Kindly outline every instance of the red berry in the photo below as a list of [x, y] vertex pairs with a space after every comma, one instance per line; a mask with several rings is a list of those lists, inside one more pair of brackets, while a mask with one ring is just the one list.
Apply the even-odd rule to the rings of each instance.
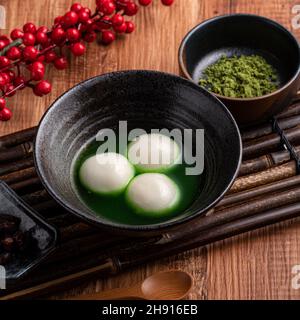
[[23, 51], [23, 55], [24, 59], [29, 61], [33, 61], [37, 58], [38, 54], [38, 50], [33, 46], [27, 46], [29, 47], [25, 47]]
[[78, 14], [78, 18], [79, 22], [84, 23], [88, 20], [89, 20], [90, 16], [90, 14], [89, 13], [84, 10], [86, 9], [81, 9]]
[[77, 13], [73, 11], [70, 11], [66, 13], [63, 19], [64, 24], [68, 27], [75, 25], [78, 21], [79, 18]]
[[90, 17], [91, 14], [91, 10], [87, 7], [84, 7], [82, 10], [87, 13], [88, 13]]
[[52, 39], [54, 43], [58, 44], [65, 40], [66, 36], [66, 34], [63, 28], [59, 27], [56, 28], [52, 31], [51, 38]]
[[18, 29], [13, 29], [11, 32], [10, 36], [12, 40], [15, 40], [23, 37], [24, 34], [22, 30]]
[[0, 56], [0, 67], [4, 67], [2, 68], [9, 66], [11, 62], [10, 61], [7, 57], [3, 56]]
[[9, 44], [10, 44], [10, 40], [6, 35], [2, 35], [1, 37], [0, 35], [0, 40], [4, 41], [5, 42], [5, 46]]
[[71, 52], [76, 56], [80, 56], [84, 54], [86, 49], [85, 45], [79, 42], [77, 43], [76, 43], [72, 45], [71, 46]]
[[131, 33], [135, 30], [135, 26], [133, 22], [131, 21], [126, 21], [126, 33]]
[[6, 46], [6, 42], [2, 40], [0, 40], [0, 50], [1, 50]]
[[89, 19], [86, 23], [87, 31], [89, 32], [93, 32], [91, 31], [97, 30], [98, 27], [97, 26], [96, 22], [95, 22], [91, 19]]
[[61, 58], [56, 58], [54, 61], [54, 65], [58, 70], [62, 70], [67, 68], [68, 64], [67, 59], [64, 57], [59, 57]]
[[50, 51], [46, 53], [45, 56], [45, 61], [48, 63], [53, 62], [57, 57], [56, 53], [54, 51]]
[[71, 6], [71, 10], [77, 13], [83, 8], [81, 4], [77, 3], [75, 3]]
[[35, 69], [37, 70], [32, 70], [31, 73], [31, 79], [36, 81], [41, 80], [43, 79], [45, 72], [41, 69]]
[[16, 94], [16, 91], [14, 91], [15, 87], [13, 84], [9, 84], [8, 86], [7, 84], [6, 91], [6, 95], [7, 97], [11, 97]]
[[41, 80], [43, 79], [45, 72], [45, 68], [44, 64], [38, 61], [37, 61], [33, 63], [29, 66], [29, 69], [31, 73], [31, 79], [36, 81]]
[[[25, 84], [26, 80], [23, 76], [19, 76], [15, 78], [13, 84], [14, 82], [15, 87], [18, 87]], [[21, 90], [25, 88], [25, 85], [24, 87], [20, 87], [19, 90]]]
[[9, 84], [11, 80], [9, 74], [8, 75], [5, 71], [3, 74], [2, 72], [2, 76], [4, 80], [6, 83], [7, 84]]
[[111, 15], [116, 9], [115, 3], [110, 0], [104, 0], [102, 1], [98, 1], [97, 6], [98, 10], [102, 13], [106, 15]]
[[4, 109], [0, 111], [0, 120], [3, 121], [7, 121], [11, 119], [12, 115], [12, 114], [11, 110], [5, 107]]
[[123, 24], [118, 26], [114, 26], [114, 30], [118, 33], [125, 33], [127, 29], [127, 26], [125, 22]]
[[35, 43], [36, 37], [31, 33], [24, 33], [23, 40], [23, 44], [26, 46], [33, 46]]
[[138, 11], [138, 6], [133, 2], [130, 2], [126, 3], [126, 6], [124, 11], [125, 15], [131, 16], [135, 15]]
[[147, 5], [151, 4], [152, 0], [139, 0], [139, 4], [143, 6], [149, 6]]
[[115, 26], [119, 26], [123, 24], [124, 22], [124, 17], [120, 14], [115, 14], [111, 19], [113, 25]]
[[174, 0], [161, 0], [162, 4], [167, 5], [165, 6], [169, 6], [173, 4]]
[[0, 110], [3, 110], [5, 108], [6, 104], [6, 100], [4, 98], [0, 98]]
[[38, 28], [37, 31], [37, 32], [41, 32], [46, 33], [49, 31], [47, 27], [46, 26], [42, 26]]
[[6, 55], [9, 59], [13, 60], [17, 60], [21, 58], [21, 50], [17, 47], [12, 47], [7, 51]]
[[72, 42], [75, 42], [79, 40], [81, 35], [79, 31], [77, 30], [79, 29], [74, 28], [70, 28], [66, 31], [67, 35], [67, 39]]
[[44, 80], [43, 80], [36, 84], [33, 90], [36, 95], [41, 96], [45, 95], [51, 92], [51, 85], [48, 81]]
[[97, 36], [96, 32], [92, 31], [90, 32], [88, 32], [84, 35], [83, 40], [89, 43], [95, 41], [97, 37]]
[[102, 43], [107, 45], [113, 42], [115, 39], [116, 38], [114, 33], [112, 31], [104, 30], [102, 33]]
[[31, 33], [35, 34], [36, 32], [36, 26], [32, 23], [28, 22], [30, 23], [26, 23], [23, 27], [23, 31], [26, 33]]
[[45, 61], [45, 55], [39, 55], [37, 59], [35, 60], [42, 63]]
[[34, 70], [39, 69], [45, 70], [45, 68], [44, 64], [38, 61], [36, 61], [32, 63], [29, 67], [30, 70]]
[[48, 43], [48, 37], [46, 33], [42, 31], [37, 31], [36, 35], [36, 39], [37, 43], [41, 44], [45, 44]]
[[12, 70], [7, 70], [9, 71], [5, 71], [4, 75], [6, 75], [8, 77], [7, 82], [10, 82], [14, 80], [16, 76], [14, 71]]
[[80, 23], [78, 27], [78, 30], [81, 32], [85, 32], [87, 30], [87, 26], [85, 24], [81, 23]]
[[62, 16], [59, 16], [55, 18], [54, 21], [55, 25], [60, 24], [62, 22], [63, 18]]
[[4, 73], [0, 73], [0, 88], [3, 88], [7, 83], [7, 79], [4, 75]]

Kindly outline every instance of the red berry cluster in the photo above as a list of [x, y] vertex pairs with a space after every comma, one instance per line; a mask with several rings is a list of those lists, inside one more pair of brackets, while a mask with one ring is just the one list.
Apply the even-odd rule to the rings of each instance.
[[[94, 41], [99, 37], [99, 41], [106, 45], [112, 43], [116, 38], [116, 34], [128, 33], [132, 33], [135, 28], [134, 22], [126, 20], [125, 16], [134, 16], [138, 11], [138, 6], [134, 0], [96, 0], [96, 9], [93, 15], [89, 8], [85, 7], [78, 3], [74, 3], [66, 14], [55, 18], [53, 27], [48, 29], [44, 26], [37, 27], [34, 23], [26, 23], [22, 29], [16, 29], [12, 30], [9, 37], [4, 35], [0, 36], [0, 93], [0, 120], [5, 121], [10, 119], [12, 115], [11, 111], [6, 105], [7, 98], [13, 96], [17, 91], [28, 87], [32, 88], [35, 95], [40, 96], [48, 94], [51, 90], [51, 83], [44, 79], [46, 64], [53, 64], [56, 69], [61, 70], [67, 68], [68, 62], [66, 55], [67, 49], [75, 56], [80, 56], [84, 54], [86, 50], [86, 44]], [[148, 6], [153, 0], [138, 0], [139, 4], [143, 6]], [[165, 5], [171, 5], [175, 0], [160, 0]]]

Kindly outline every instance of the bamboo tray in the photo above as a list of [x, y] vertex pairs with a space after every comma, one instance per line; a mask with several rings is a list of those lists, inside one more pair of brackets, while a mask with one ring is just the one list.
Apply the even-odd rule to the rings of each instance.
[[[156, 237], [140, 239], [125, 238], [120, 236], [111, 235], [85, 223], [58, 205], [44, 189], [35, 171], [32, 154], [36, 128], [32, 128], [9, 135], [0, 138], [0, 179], [6, 182], [19, 196], [45, 219], [59, 230], [59, 245], [52, 255], [38, 268], [0, 294], [0, 300], [12, 299], [36, 296], [41, 296], [91, 277], [117, 273], [134, 266], [233, 236], [254, 229], [296, 217], [300, 215], [300, 177], [297, 173], [297, 164], [285, 147], [279, 134], [274, 131], [270, 122], [242, 132], [243, 148], [243, 162], [240, 169], [239, 176], [230, 190], [221, 202], [204, 216], [183, 228]], [[294, 148], [296, 154], [300, 154], [300, 98], [277, 117], [279, 125]]]

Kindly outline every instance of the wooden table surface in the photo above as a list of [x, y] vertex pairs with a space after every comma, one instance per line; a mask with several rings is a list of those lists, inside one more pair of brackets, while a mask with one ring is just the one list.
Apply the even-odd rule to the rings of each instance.
[[[176, 0], [171, 9], [160, 5], [159, 0], [155, 0], [150, 8], [143, 9], [134, 19], [137, 25], [137, 31], [129, 36], [124, 36], [108, 48], [91, 43], [85, 56], [72, 60], [71, 67], [64, 71], [49, 70], [46, 77], [54, 83], [52, 93], [44, 98], [35, 97], [28, 88], [9, 100], [15, 117], [7, 123], [0, 123], [0, 136], [36, 125], [51, 102], [66, 90], [80, 81], [102, 73], [127, 69], [154, 69], [178, 74], [177, 51], [181, 40], [188, 30], [203, 20], [217, 15], [240, 12], [253, 13], [269, 17], [284, 25], [291, 30], [292, 10], [297, 1], [286, 0]], [[300, 219], [268, 227], [169, 258], [151, 263], [114, 277], [87, 283], [71, 291], [61, 293], [51, 298], [61, 298], [76, 293], [97, 291], [121, 286], [130, 285], [157, 271], [178, 268], [188, 271], [196, 278], [196, 285], [189, 297], [195, 299], [300, 299], [300, 290], [292, 289], [292, 269], [294, 265], [300, 265]], [[50, 26], [55, 17], [65, 12], [73, 1], [69, 0], [0, 0], [0, 5], [5, 7], [7, 15], [5, 33], [15, 27], [20, 27], [26, 22], [31, 21], [41, 25]], [[82, 4], [94, 8], [94, 0], [81, 0]], [[300, 40], [300, 30], [292, 30], [296, 35]]]

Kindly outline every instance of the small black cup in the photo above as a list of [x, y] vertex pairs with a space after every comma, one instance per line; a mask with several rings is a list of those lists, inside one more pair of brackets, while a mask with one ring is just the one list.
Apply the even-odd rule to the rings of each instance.
[[278, 113], [288, 106], [300, 87], [300, 51], [298, 43], [295, 37], [286, 29], [276, 22], [261, 16], [246, 14], [236, 14], [216, 17], [206, 21], [198, 25], [189, 32], [182, 41], [179, 51], [179, 64], [183, 75], [198, 84], [200, 78], [207, 67], [218, 60], [222, 55], [231, 56], [244, 54], [248, 55], [253, 54], [257, 54], [263, 56], [278, 72], [280, 85], [279, 89], [269, 94], [260, 97], [250, 98], [229, 98], [218, 94], [214, 94], [224, 102], [235, 118], [240, 126], [247, 126], [268, 120], [274, 115]]

